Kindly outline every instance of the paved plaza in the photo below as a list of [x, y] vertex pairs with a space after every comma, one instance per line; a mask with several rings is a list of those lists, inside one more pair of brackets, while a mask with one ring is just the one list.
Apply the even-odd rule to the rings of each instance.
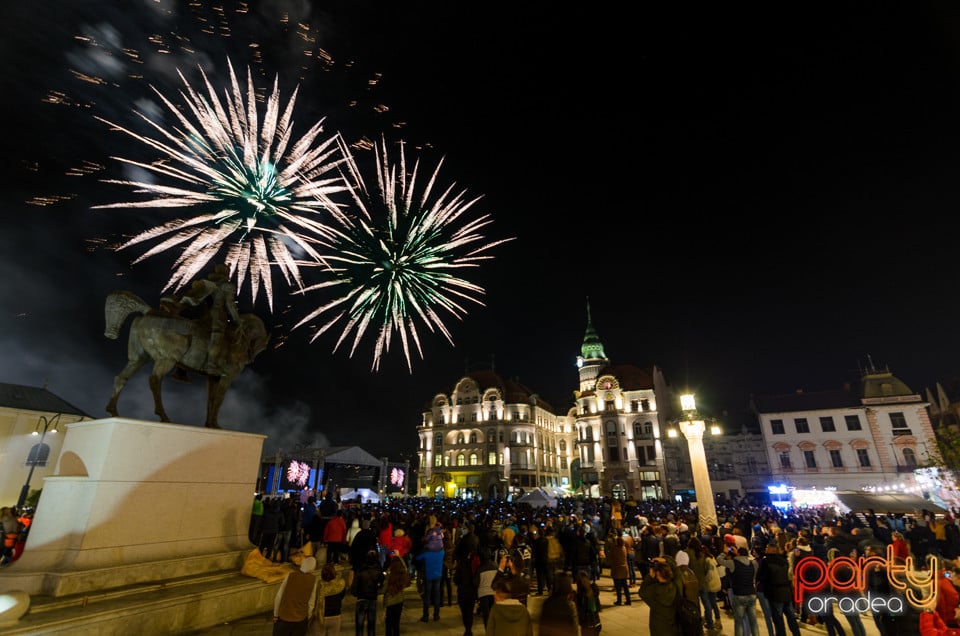
[[[634, 595], [636, 588], [632, 588], [633, 603], [629, 606], [614, 606], [616, 598], [611, 579], [605, 573], [599, 581], [601, 605], [602, 636], [630, 636], [649, 633], [649, 608]], [[422, 603], [413, 584], [407, 589], [400, 629], [403, 634], [429, 634], [439, 636], [463, 636], [464, 631], [457, 605], [442, 608], [439, 622], [419, 623], [422, 612]], [[273, 633], [272, 611], [230, 623], [190, 633], [207, 636], [265, 636]], [[354, 610], [355, 600], [348, 594], [345, 598], [341, 632], [341, 636], [355, 636]], [[528, 608], [534, 621], [534, 635], [538, 636], [538, 624], [541, 604], [545, 597], [531, 595], [528, 599]], [[712, 632], [704, 636], [734, 636], [732, 615], [723, 612], [721, 630]], [[826, 630], [819, 626], [800, 625], [803, 636], [826, 635]], [[871, 617], [864, 615], [863, 620], [867, 636], [880, 636]], [[483, 636], [484, 630], [481, 617], [476, 616], [473, 630], [474, 636]], [[763, 617], [758, 611], [758, 619], [762, 636], [768, 636]], [[377, 636], [383, 636], [384, 630], [381, 619], [376, 628]], [[840, 618], [841, 623], [849, 634], [849, 627], [844, 619]]]

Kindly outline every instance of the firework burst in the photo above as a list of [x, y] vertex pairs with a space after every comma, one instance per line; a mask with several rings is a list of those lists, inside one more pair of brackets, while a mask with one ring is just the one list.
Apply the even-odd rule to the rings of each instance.
[[241, 289], [248, 275], [253, 302], [261, 288], [273, 310], [273, 266], [282, 273], [288, 285], [304, 286], [295, 252], [316, 261], [322, 258], [315, 248], [317, 240], [329, 239], [322, 213], [338, 208], [330, 196], [348, 189], [338, 168], [344, 157], [338, 134], [323, 138], [322, 118], [297, 140], [292, 141], [292, 116], [298, 88], [282, 109], [277, 77], [261, 120], [251, 73], [248, 67], [245, 94], [228, 59], [230, 86], [221, 99], [204, 73], [205, 95], [193, 89], [180, 72], [184, 109], [180, 109], [155, 88], [151, 88], [180, 125], [168, 130], [142, 113], [136, 113], [155, 131], [155, 136], [141, 134], [102, 118], [96, 118], [159, 152], [161, 159], [148, 163], [118, 157], [114, 159], [161, 177], [155, 182], [110, 179], [104, 182], [132, 187], [149, 198], [138, 201], [100, 205], [94, 208], [171, 209], [189, 208], [193, 214], [151, 228], [118, 245], [118, 250], [141, 244], [156, 242], [133, 263], [170, 250], [179, 250], [172, 275], [163, 290], [181, 288], [195, 278], [210, 262], [226, 262]]
[[302, 292], [327, 291], [334, 295], [295, 325], [295, 329], [321, 317], [327, 321], [316, 327], [311, 341], [338, 324], [341, 330], [334, 352], [352, 335], [351, 358], [368, 329], [377, 329], [372, 368], [378, 371], [382, 355], [389, 352], [394, 334], [400, 339], [408, 367], [412, 372], [411, 347], [423, 358], [417, 322], [432, 332], [440, 331], [452, 345], [452, 337], [443, 319], [450, 316], [463, 319], [466, 302], [482, 305], [483, 288], [460, 277], [458, 273], [493, 257], [486, 252], [511, 239], [487, 240], [480, 231], [492, 222], [490, 214], [471, 218], [468, 213], [480, 197], [467, 198], [466, 191], [454, 192], [453, 184], [442, 191], [437, 183], [442, 159], [421, 188], [419, 160], [408, 174], [403, 143], [399, 148], [399, 164], [390, 162], [385, 140], [374, 146], [377, 192], [370, 193], [352, 155], [340, 140], [345, 175], [358, 214], [333, 213], [328, 236], [333, 236], [318, 264], [328, 279], [305, 288]]

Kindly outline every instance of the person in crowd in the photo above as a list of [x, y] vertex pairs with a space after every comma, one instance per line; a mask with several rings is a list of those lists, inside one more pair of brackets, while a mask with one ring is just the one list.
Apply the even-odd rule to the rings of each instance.
[[281, 501], [278, 499], [272, 499], [264, 504], [265, 509], [261, 525], [261, 537], [259, 547], [261, 553], [267, 560], [276, 561], [280, 555], [277, 549], [277, 543], [279, 534], [283, 528], [284, 518], [281, 508]]
[[379, 517], [379, 521], [377, 529], [378, 549], [381, 561], [381, 567], [385, 568], [389, 553], [392, 548], [394, 533], [393, 522], [391, 516], [388, 512], [382, 512]]
[[499, 576], [494, 579], [493, 585], [494, 595], [494, 604], [491, 610], [485, 632], [485, 636], [533, 636], [533, 622], [528, 609], [516, 597], [516, 590], [512, 589], [512, 585], [515, 580], [509, 577]]
[[346, 540], [348, 553], [349, 555], [349, 549], [352, 545], [354, 539], [361, 530], [361, 524], [359, 514], [352, 514], [347, 531]]
[[285, 576], [275, 595], [273, 607], [273, 636], [303, 636], [307, 631], [309, 620], [313, 613], [316, 599], [317, 577], [313, 573], [316, 567], [316, 560], [312, 557], [305, 558], [298, 571], [292, 571]]
[[458, 604], [464, 629], [464, 636], [472, 636], [472, 631], [474, 619], [474, 609], [477, 603], [479, 575], [481, 560], [479, 553], [479, 541], [477, 536], [472, 532], [463, 533], [454, 550], [453, 579], [456, 586]]
[[494, 594], [492, 584], [494, 579], [499, 572], [497, 564], [494, 560], [494, 553], [490, 550], [481, 548], [480, 552], [481, 562], [477, 574], [477, 582], [478, 610], [486, 627], [490, 611], [494, 603]]
[[333, 517], [329, 519], [324, 528], [323, 535], [323, 541], [327, 547], [326, 563], [339, 564], [340, 558], [341, 553], [347, 552], [347, 542], [346, 538], [347, 532], [346, 523], [341, 512], [338, 508], [334, 513]]
[[356, 573], [351, 584], [351, 595], [356, 598], [355, 615], [355, 636], [363, 636], [364, 626], [366, 624], [366, 636], [375, 636], [377, 616], [377, 600], [386, 577], [379, 566], [379, 557], [375, 547], [366, 554], [363, 565]]
[[604, 550], [616, 594], [616, 600], [615, 605], [631, 605], [631, 596], [628, 582], [629, 572], [627, 561], [627, 548], [621, 531], [611, 529], [606, 541]]
[[349, 560], [353, 571], [355, 572], [365, 565], [367, 554], [371, 551], [377, 552], [377, 534], [370, 526], [369, 520], [361, 520], [361, 531], [355, 536], [353, 541], [348, 549]]
[[338, 571], [334, 565], [328, 563], [323, 566], [317, 590], [317, 598], [314, 619], [310, 624], [311, 628], [307, 636], [339, 636], [342, 617], [342, 607], [346, 592], [346, 582], [343, 577], [338, 575]]
[[575, 597], [575, 604], [581, 632], [581, 636], [599, 636], [601, 628], [599, 588], [595, 582], [591, 580], [589, 572], [585, 570], [575, 572], [575, 580], [577, 585]]
[[735, 548], [731, 547], [728, 552], [718, 559], [718, 563], [724, 565], [730, 576], [732, 603], [734, 614], [734, 628], [735, 636], [743, 636], [745, 623], [749, 626], [749, 633], [753, 636], [760, 636], [756, 612], [757, 603], [756, 590], [756, 574], [758, 566], [746, 547]]
[[456, 558], [454, 552], [453, 535], [453, 531], [446, 531], [443, 535], [443, 545], [444, 553], [443, 568], [441, 580], [441, 605], [442, 601], [443, 593], [446, 592], [447, 603], [445, 604], [450, 608], [453, 604], [453, 577]]
[[442, 589], [443, 565], [445, 553], [441, 539], [439, 548], [428, 547], [429, 544], [425, 544], [424, 549], [414, 558], [417, 562], [422, 564], [423, 582], [423, 612], [420, 622], [429, 622], [430, 607], [433, 606], [433, 621], [440, 621], [440, 608], [442, 604]]
[[633, 532], [633, 526], [627, 525], [621, 533], [622, 539], [627, 551], [628, 583], [630, 587], [636, 587], [636, 563], [635, 559], [636, 549], [635, 551], [636, 541]]
[[537, 587], [535, 595], [542, 595], [545, 591], [548, 593], [552, 591], [553, 585], [554, 571], [551, 567], [550, 560], [550, 538], [553, 532], [553, 527], [545, 528], [539, 533], [533, 543], [534, 567]]
[[260, 543], [260, 532], [262, 517], [265, 511], [261, 493], [255, 493], [254, 500], [252, 506], [249, 534], [249, 538], [252, 543], [259, 547]]
[[391, 545], [393, 550], [397, 552], [398, 557], [403, 560], [409, 571], [413, 575], [412, 561], [411, 557], [412, 543], [411, 539], [407, 536], [406, 531], [402, 528], [398, 527], [393, 531], [394, 535], [393, 540]]
[[14, 552], [21, 530], [22, 525], [17, 516], [15, 508], [11, 507], [2, 507], [0, 510], [0, 538], [2, 538], [2, 552], [0, 552], [0, 564], [6, 564], [14, 561]]
[[702, 545], [704, 565], [704, 585], [701, 589], [701, 598], [705, 620], [705, 624], [708, 630], [721, 630], [721, 615], [717, 595], [721, 592], [722, 584], [719, 567], [710, 546]]
[[773, 623], [775, 636], [786, 636], [784, 620], [792, 636], [800, 636], [800, 630], [793, 603], [793, 592], [787, 560], [776, 543], [768, 543], [765, 549], [765, 555], [758, 567], [757, 575], [758, 587], [762, 587], [770, 607], [771, 620]]
[[638, 595], [649, 607], [648, 629], [651, 635], [675, 636], [679, 634], [679, 628], [676, 611], [677, 595], [682, 592], [676, 581], [674, 569], [665, 557], [657, 557], [651, 562], [648, 575], [641, 581]]
[[539, 636], [581, 636], [576, 607], [574, 601], [575, 595], [571, 576], [566, 573], [561, 573], [556, 576], [554, 586], [549, 595], [542, 603], [539, 624]]
[[941, 562], [938, 569], [938, 588], [937, 601], [935, 610], [948, 628], [960, 628], [960, 595], [953, 581], [953, 577], [956, 573], [947, 563]]
[[404, 562], [393, 551], [393, 556], [388, 555], [387, 571], [383, 594], [383, 602], [385, 614], [385, 636], [400, 636], [400, 624], [404, 602], [404, 595], [406, 588], [410, 583], [411, 578]]
[[291, 545], [292, 542], [297, 542], [296, 547], [300, 548], [299, 535], [300, 525], [299, 527], [300, 515], [299, 505], [296, 498], [291, 497], [283, 500], [281, 507], [283, 517], [283, 521], [281, 529], [278, 534], [277, 545], [277, 551], [279, 554], [279, 561], [285, 563], [289, 560]]

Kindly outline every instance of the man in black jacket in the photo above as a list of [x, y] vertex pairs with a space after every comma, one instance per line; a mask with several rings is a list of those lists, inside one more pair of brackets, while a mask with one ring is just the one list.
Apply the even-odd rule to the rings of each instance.
[[364, 621], [366, 621], [367, 632], [368, 636], [375, 636], [377, 604], [377, 599], [385, 580], [385, 576], [379, 565], [379, 556], [376, 550], [367, 551], [363, 564], [355, 574], [350, 593], [357, 599], [355, 613], [356, 634], [362, 632]]

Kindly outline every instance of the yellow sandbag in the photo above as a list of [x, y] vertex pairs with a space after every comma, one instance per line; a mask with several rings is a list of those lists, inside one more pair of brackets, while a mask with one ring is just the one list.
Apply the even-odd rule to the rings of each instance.
[[292, 551], [289, 557], [289, 561], [293, 564], [298, 567], [302, 564], [304, 559], [310, 556], [314, 556], [313, 548], [311, 542], [307, 542], [298, 550]]
[[263, 556], [258, 549], [253, 549], [245, 560], [241, 570], [241, 574], [252, 577], [257, 578], [269, 583], [282, 581], [287, 574], [294, 570], [291, 564], [285, 563], [278, 564], [271, 561]]

